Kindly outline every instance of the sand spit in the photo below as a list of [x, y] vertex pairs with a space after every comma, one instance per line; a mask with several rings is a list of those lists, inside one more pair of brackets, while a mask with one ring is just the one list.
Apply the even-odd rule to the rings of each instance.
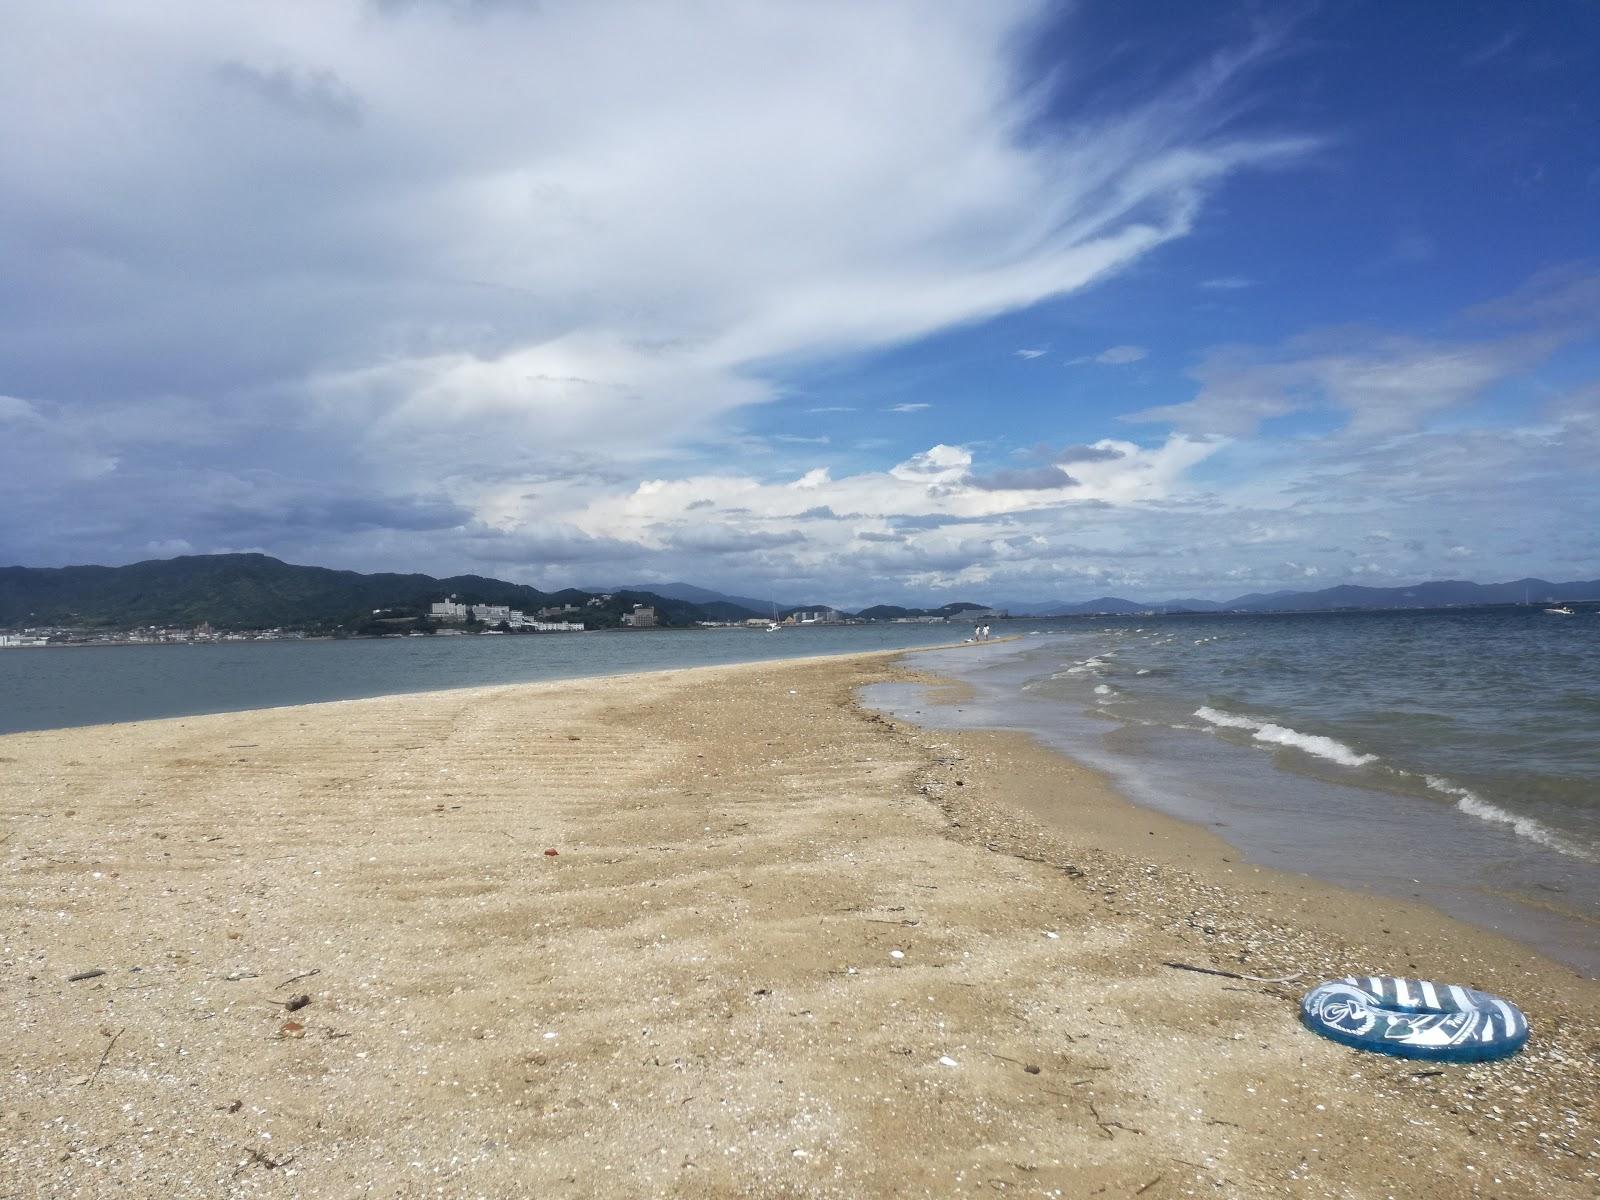
[[[859, 684], [906, 674], [883, 655], [430, 694], [0, 737], [0, 1197], [1021, 1196], [1592, 1197], [1600, 1180], [1600, 990], [1508, 943], [1414, 910], [1251, 869], [1203, 832], [1131, 809], [1089, 772], [1012, 735], [937, 735], [862, 712], [852, 699]], [[1174, 961], [1264, 976], [1398, 970], [1483, 985], [1518, 998], [1535, 1024], [1530, 1050], [1505, 1064], [1444, 1068], [1360, 1055], [1309, 1035], [1295, 1021], [1298, 989], [1164, 968]]]

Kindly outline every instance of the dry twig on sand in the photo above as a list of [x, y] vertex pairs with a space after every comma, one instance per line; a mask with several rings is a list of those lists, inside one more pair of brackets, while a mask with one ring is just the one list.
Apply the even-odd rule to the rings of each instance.
[[85, 1082], [85, 1086], [92, 1085], [107, 1063], [110, 1053], [126, 1027], [125, 1026], [112, 1035], [93, 1073]]
[[1189, 972], [1267, 984], [1282, 984], [1292, 982], [1302, 977], [1305, 973], [1301, 970], [1282, 977], [1262, 977], [1221, 969], [1199, 966], [1176, 962], [1167, 961], [1160, 964], [1166, 967]]

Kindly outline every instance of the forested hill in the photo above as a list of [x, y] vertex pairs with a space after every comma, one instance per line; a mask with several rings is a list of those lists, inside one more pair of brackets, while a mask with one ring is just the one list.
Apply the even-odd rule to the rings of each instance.
[[[147, 561], [119, 567], [0, 568], [0, 626], [69, 625], [102, 628], [211, 624], [219, 629], [312, 628], [344, 626], [361, 622], [375, 610], [401, 610], [423, 615], [431, 602], [450, 594], [471, 602], [503, 604], [529, 611], [562, 603], [586, 604], [592, 594], [572, 589], [549, 593], [524, 585], [473, 575], [440, 579], [424, 574], [364, 573], [290, 564], [262, 554], [222, 554]], [[591, 624], [613, 624], [617, 614], [639, 603], [654, 605], [664, 624], [687, 624], [704, 619], [740, 619], [754, 614], [733, 605], [717, 603], [699, 605], [642, 591], [616, 592], [601, 610], [586, 611]]]

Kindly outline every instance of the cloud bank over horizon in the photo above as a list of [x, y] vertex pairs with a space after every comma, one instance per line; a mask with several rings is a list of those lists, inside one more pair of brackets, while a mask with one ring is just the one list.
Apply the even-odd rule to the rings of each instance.
[[[966, 593], [1069, 597], [1108, 590], [1201, 594], [1431, 575], [1578, 571], [1597, 556], [1595, 328], [1583, 308], [1600, 278], [1573, 252], [1470, 281], [1409, 322], [1338, 300], [1289, 314], [1229, 221], [1258, 221], [1248, 203], [1360, 153], [1327, 105], [1264, 111], [1301, 31], [1242, 21], [1196, 40], [1111, 39], [1106, 10], [1024, 2], [917, 4], [545, 3], [114, 4], [20, 9], [0, 59], [0, 270], [0, 560], [42, 565], [243, 549], [355, 569], [482, 570], [542, 585], [679, 579], [849, 603]], [[1540, 536], [1537, 511], [1561, 490], [1574, 519]], [[1374, 230], [1371, 280], [1401, 233]], [[1108, 45], [1135, 55], [1109, 83]]]

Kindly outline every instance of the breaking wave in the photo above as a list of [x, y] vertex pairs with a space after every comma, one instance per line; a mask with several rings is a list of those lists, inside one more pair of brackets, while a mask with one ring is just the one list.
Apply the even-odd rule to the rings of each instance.
[[[1342, 743], [1324, 736], [1305, 734], [1277, 724], [1201, 705], [1193, 714], [1212, 726], [1250, 731], [1253, 739], [1265, 743], [1288, 746], [1345, 766], [1358, 767], [1378, 761], [1378, 755], [1361, 753]], [[1534, 818], [1510, 812], [1439, 776], [1423, 774], [1422, 779], [1431, 791], [1452, 798], [1457, 810], [1478, 820], [1507, 827], [1519, 836], [1570, 857], [1595, 861], [1595, 856]], [[1392, 767], [1384, 767], [1396, 776], [1417, 778], [1412, 772]]]
[[1192, 714], [1216, 726], [1249, 730], [1256, 741], [1290, 747], [1311, 755], [1349, 767], [1359, 767], [1377, 761], [1378, 755], [1361, 753], [1334, 739], [1319, 735], [1307, 734], [1276, 724], [1225, 712], [1206, 706], [1201, 706]]
[[1520, 836], [1569, 856], [1592, 860], [1593, 856], [1535, 819], [1511, 813], [1483, 799], [1468, 789], [1460, 787], [1435, 775], [1424, 775], [1424, 781], [1431, 790], [1455, 798], [1455, 807], [1460, 811], [1482, 821], [1507, 826]]

